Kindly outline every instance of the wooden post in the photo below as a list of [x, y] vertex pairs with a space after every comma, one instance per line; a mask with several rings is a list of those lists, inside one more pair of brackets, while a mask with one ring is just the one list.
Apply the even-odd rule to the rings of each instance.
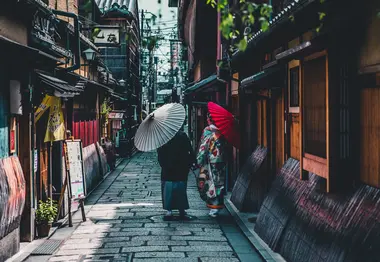
[[[67, 153], [67, 146], [65, 142], [64, 145], [64, 150], [65, 158], [64, 156], [65, 161], [66, 171], [66, 176], [65, 183], [67, 187], [68, 193], [68, 211], [69, 227], [72, 227], [72, 219], [71, 206], [72, 196], [70, 188], [70, 175], [69, 177], [70, 168]], [[64, 195], [61, 195], [61, 197], [63, 200]]]
[[58, 220], [60, 212], [61, 212], [62, 205], [65, 191], [67, 184], [67, 175], [65, 178], [64, 184], [61, 190], [60, 196], [58, 204], [58, 211], [57, 216], [55, 220], [56, 221]]
[[84, 207], [84, 199], [80, 199], [80, 205], [82, 216], [83, 223], [84, 222], [86, 222], [86, 217]]

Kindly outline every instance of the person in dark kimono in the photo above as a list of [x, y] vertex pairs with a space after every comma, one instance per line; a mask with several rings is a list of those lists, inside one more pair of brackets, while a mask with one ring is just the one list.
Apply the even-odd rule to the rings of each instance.
[[114, 170], [116, 165], [116, 154], [114, 146], [112, 142], [109, 138], [110, 137], [105, 137], [105, 142], [104, 147], [107, 159], [107, 162], [110, 168], [110, 170]]
[[181, 219], [186, 219], [186, 214], [185, 210], [189, 208], [189, 205], [187, 195], [187, 185], [188, 175], [190, 168], [196, 161], [195, 155], [191, 146], [191, 144], [187, 134], [180, 130], [168, 143], [158, 149], [157, 148], [158, 156], [158, 160], [161, 167], [161, 184], [163, 208], [168, 211], [164, 219], [169, 220], [172, 218], [172, 210], [179, 210]]

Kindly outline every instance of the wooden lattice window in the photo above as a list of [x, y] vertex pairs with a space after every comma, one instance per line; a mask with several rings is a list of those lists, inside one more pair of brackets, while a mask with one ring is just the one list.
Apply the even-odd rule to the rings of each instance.
[[289, 73], [290, 79], [290, 98], [289, 96], [290, 102], [290, 107], [299, 107], [299, 67], [293, 67], [295, 68], [291, 68]]
[[326, 159], [326, 139], [327, 135], [326, 124], [327, 117], [326, 112], [326, 57], [322, 56], [315, 59], [305, 61], [303, 65], [303, 77], [304, 81], [303, 86], [303, 124], [304, 152], [321, 158]]
[[289, 93], [288, 92], [289, 100], [288, 104], [289, 106], [289, 112], [292, 113], [299, 113], [299, 107], [300, 101], [299, 97], [300, 83], [300, 64], [299, 60], [294, 60], [289, 63], [288, 77]]

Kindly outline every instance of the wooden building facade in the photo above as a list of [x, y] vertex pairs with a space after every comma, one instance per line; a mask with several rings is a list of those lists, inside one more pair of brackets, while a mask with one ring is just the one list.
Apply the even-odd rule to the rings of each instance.
[[[250, 161], [249, 155], [266, 148], [265, 172], [253, 173], [252, 195], [248, 196], [254, 211], [259, 213], [255, 230], [272, 249], [280, 253], [288, 261], [308, 261], [319, 259], [326, 261], [344, 261], [362, 259], [364, 253], [367, 260], [377, 256], [377, 251], [370, 251], [368, 247], [376, 243], [379, 214], [375, 211], [379, 197], [367, 198], [364, 192], [379, 193], [377, 159], [376, 106], [380, 101], [376, 101], [377, 77], [376, 44], [379, 38], [372, 30], [379, 22], [376, 16], [377, 5], [374, 0], [363, 5], [363, 12], [357, 14], [353, 3], [345, 1], [278, 1], [274, 3], [274, 11], [267, 32], [255, 31], [245, 52], [238, 51], [233, 55], [232, 68], [239, 74], [240, 86], [240, 117], [242, 141], [245, 141], [241, 161]], [[349, 205], [356, 205], [360, 209], [362, 204], [372, 208], [364, 220], [360, 220], [361, 213], [349, 209]], [[353, 235], [361, 235], [365, 232], [373, 238], [364, 240], [354, 240]], [[309, 250], [306, 256], [298, 256], [302, 250]], [[326, 17], [320, 21], [320, 12], [326, 13]], [[326, 241], [333, 242], [329, 247], [321, 243]], [[333, 226], [330, 221], [342, 220]], [[306, 233], [300, 234], [301, 228], [305, 228]], [[341, 219], [350, 216], [352, 220]], [[290, 241], [295, 246], [289, 247]], [[348, 239], [353, 242], [345, 244]], [[283, 240], [288, 235], [288, 241]]]
[[[271, 17], [268, 30], [263, 31], [255, 25], [251, 28], [253, 34], [245, 51], [236, 51], [232, 54], [230, 75], [222, 80], [227, 83], [224, 101], [220, 100], [220, 94], [211, 80], [222, 78], [218, 74], [208, 79], [203, 77], [186, 91], [189, 107], [189, 133], [195, 135], [192, 139], [195, 148], [204, 124], [206, 110], [196, 109], [195, 105], [212, 101], [223, 104], [237, 116], [240, 122], [242, 146], [240, 150], [232, 149], [230, 156], [230, 182], [233, 187], [231, 200], [239, 210], [259, 213], [254, 227], [259, 236], [275, 251], [280, 253], [287, 261], [350, 261], [361, 260], [370, 261], [379, 255], [377, 250], [380, 214], [377, 210], [380, 199], [378, 144], [378, 123], [379, 50], [378, 17], [379, 4], [375, 1], [366, 2], [358, 13], [353, 2], [336, 0], [326, 1], [295, 0], [291, 1], [271, 1], [274, 11]], [[196, 48], [204, 43], [206, 36], [197, 38], [199, 27], [196, 19], [191, 14], [195, 7], [203, 4], [198, 1], [179, 1], [179, 21], [184, 21], [185, 43], [191, 52], [199, 55]], [[189, 61], [193, 63], [192, 76], [201, 76], [196, 56], [189, 54]], [[238, 7], [240, 1], [231, 1], [231, 7]], [[215, 89], [206, 89], [211, 86]]]
[[[100, 110], [104, 100], [111, 101], [111, 105], [123, 106], [129, 95], [139, 97], [133, 92], [125, 92], [123, 82], [114, 79], [109, 69], [102, 60], [100, 49], [86, 36], [92, 36], [87, 31], [81, 32], [79, 26], [79, 14], [86, 11], [82, 4], [75, 1], [5, 0], [0, 9], [0, 42], [2, 59], [0, 63], [0, 109], [2, 113], [0, 119], [0, 182], [0, 260], [4, 261], [19, 251], [20, 241], [30, 242], [36, 238], [35, 219], [35, 211], [39, 200], [45, 200], [50, 197], [58, 200], [65, 177], [65, 170], [63, 154], [63, 140], [67, 138], [65, 132], [58, 138], [45, 138], [51, 120], [48, 112], [48, 97], [53, 98], [62, 109], [64, 129], [71, 132], [75, 139], [81, 139], [83, 143], [83, 152], [86, 177], [86, 187], [89, 192], [101, 179], [107, 171], [104, 161], [104, 153], [100, 145], [102, 136], [106, 135], [101, 127], [105, 117]], [[64, 204], [61, 217], [67, 215], [67, 209]], [[92, 59], [86, 58], [86, 52], [94, 53]], [[94, 19], [100, 19], [99, 10]], [[133, 82], [139, 77], [134, 74]], [[136, 110], [132, 109], [132, 117]], [[134, 56], [133, 61], [138, 62]]]
[[134, 136], [139, 124], [140, 120], [137, 116], [141, 115], [142, 91], [140, 83], [140, 36], [138, 6], [138, 0], [106, 1], [96, 0], [94, 7], [100, 15], [100, 29], [113, 28], [118, 28], [120, 32], [119, 35], [119, 42], [117, 45], [104, 47], [102, 43], [96, 44], [100, 47], [101, 56], [105, 64], [116, 80], [121, 84], [117, 92], [121, 94], [126, 99], [119, 99], [114, 101], [113, 106], [113, 110], [123, 110], [125, 118], [119, 132], [112, 135], [113, 140], [118, 139], [119, 143], [119, 153], [123, 156], [132, 156], [136, 151], [134, 144]]
[[[222, 40], [221, 34], [219, 30], [220, 20], [220, 13], [205, 2], [206, 1], [187, 0], [183, 0], [178, 2], [179, 12], [179, 36], [184, 45], [187, 47], [187, 56], [185, 59], [188, 63], [188, 76], [190, 82], [184, 92], [185, 97], [184, 101], [187, 105], [188, 111], [188, 131], [189, 137], [195, 150], [198, 148], [200, 138], [203, 130], [207, 125], [207, 103], [211, 101], [215, 102], [238, 115], [238, 95], [236, 83], [230, 75], [229, 71], [219, 65], [217, 62], [227, 58], [228, 42]], [[237, 169], [235, 160], [238, 158], [238, 149], [229, 146], [228, 152], [231, 157], [228, 158], [228, 173], [226, 186], [228, 190], [232, 189], [235, 178], [233, 171]]]

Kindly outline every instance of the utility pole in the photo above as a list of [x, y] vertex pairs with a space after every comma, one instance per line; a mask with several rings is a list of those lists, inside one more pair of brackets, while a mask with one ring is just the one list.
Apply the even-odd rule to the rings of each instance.
[[170, 40], [170, 60], [171, 58], [170, 65], [170, 78], [169, 82], [172, 86], [173, 89], [174, 86], [174, 76], [173, 72], [174, 68], [173, 63], [174, 63], [173, 50], [173, 41]]
[[156, 103], [157, 86], [159, 85], [157, 84], [158, 76], [157, 78], [158, 72], [158, 57], [154, 57], [155, 70], [154, 77], [154, 88], [153, 95], [153, 99]]
[[140, 40], [140, 90], [141, 90], [140, 94], [140, 98], [141, 108], [143, 107], [145, 95], [144, 96], [145, 90], [143, 73], [144, 71], [143, 67], [144, 65], [144, 58], [145, 58], [144, 54], [144, 50], [142, 44], [142, 42], [144, 38], [144, 21], [145, 19], [144, 14], [144, 10], [141, 11], [141, 15]]
[[140, 38], [143, 39], [144, 35], [144, 21], [145, 19], [144, 14], [144, 10], [142, 10], [141, 13], [141, 27], [140, 31], [141, 30], [140, 34]]
[[149, 66], [148, 68], [150, 69], [148, 73], [149, 81], [149, 89], [150, 93], [149, 100], [149, 107], [150, 111], [152, 111], [153, 93], [153, 83], [154, 85], [153, 78], [153, 74], [151, 73], [153, 66], [153, 50], [149, 50]]
[[[144, 90], [144, 98], [148, 100], [146, 104], [147, 110], [151, 111], [153, 107], [152, 108], [152, 103], [154, 99], [154, 94], [152, 94], [154, 87], [154, 83], [155, 77], [152, 78], [152, 73], [154, 73], [153, 59], [153, 55], [154, 47], [151, 46], [152, 36], [150, 21], [153, 20], [153, 25], [155, 24], [154, 20], [157, 16], [154, 14], [145, 10], [141, 10], [141, 39], [147, 43], [146, 47], [142, 46], [141, 54], [142, 64], [141, 62], [142, 67], [141, 71], [144, 72], [144, 78], [141, 82], [143, 86]], [[147, 18], [147, 14], [151, 15], [151, 19]], [[145, 62], [147, 57], [148, 55], [148, 63]]]

